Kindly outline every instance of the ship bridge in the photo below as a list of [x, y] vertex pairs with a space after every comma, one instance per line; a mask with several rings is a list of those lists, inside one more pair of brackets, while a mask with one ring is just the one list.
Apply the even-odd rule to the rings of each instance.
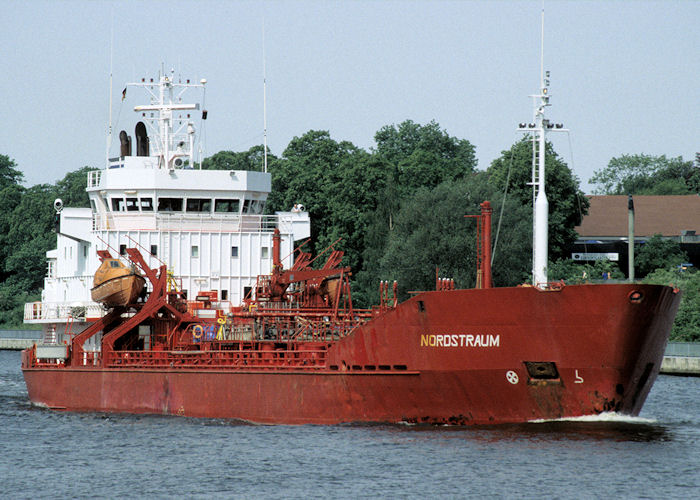
[[[215, 292], [216, 300], [234, 306], [240, 305], [256, 284], [258, 275], [270, 274], [272, 267], [272, 234], [278, 228], [281, 235], [280, 249], [284, 268], [293, 266], [293, 252], [298, 241], [310, 236], [309, 215], [298, 205], [288, 211], [265, 215], [265, 205], [272, 186], [270, 174], [263, 171], [227, 170], [201, 170], [201, 158], [195, 158], [196, 143], [194, 111], [199, 110], [199, 104], [182, 103], [182, 93], [194, 89], [204, 91], [205, 80], [195, 83], [177, 81], [171, 74], [127, 85], [146, 91], [151, 103], [133, 107], [138, 116], [133, 136], [122, 130], [119, 134], [119, 153], [108, 160], [104, 169], [88, 173], [86, 189], [90, 200], [90, 208], [64, 208], [57, 203], [57, 248], [46, 253], [48, 265], [42, 301], [25, 305], [25, 323], [45, 323], [47, 332], [66, 329], [71, 323], [74, 332], [81, 331], [94, 319], [104, 314], [102, 307], [89, 299], [94, 274], [100, 263], [97, 251], [106, 250], [115, 256], [124, 256], [127, 248], [137, 247], [151, 268], [165, 264], [180, 288], [193, 299], [201, 292]], [[202, 109], [199, 126], [203, 126], [207, 111]]]

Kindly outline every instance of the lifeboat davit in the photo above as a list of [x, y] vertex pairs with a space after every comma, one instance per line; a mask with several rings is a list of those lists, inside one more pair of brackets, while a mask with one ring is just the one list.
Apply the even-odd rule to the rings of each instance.
[[104, 260], [95, 273], [91, 295], [93, 301], [102, 303], [108, 307], [112, 307], [125, 306], [135, 302], [145, 286], [145, 279], [136, 270], [126, 266], [118, 259], [109, 258]]

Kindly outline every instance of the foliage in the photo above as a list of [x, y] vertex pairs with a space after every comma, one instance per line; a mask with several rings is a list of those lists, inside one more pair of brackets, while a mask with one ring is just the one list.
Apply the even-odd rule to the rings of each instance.
[[19, 205], [26, 190], [25, 188], [18, 184], [8, 184], [0, 190], [0, 281], [4, 281], [7, 277], [4, 264], [9, 255], [14, 251], [14, 245], [9, 236], [10, 228], [14, 221], [15, 213], [14, 215], [15, 208]]
[[9, 186], [18, 185], [23, 179], [23, 175], [21, 171], [17, 170], [15, 161], [5, 155], [0, 154], [0, 189], [3, 189]]
[[[201, 165], [202, 169], [219, 170], [239, 170], [262, 171], [264, 163], [264, 149], [263, 145], [257, 145], [252, 147], [247, 151], [241, 152], [225, 151], [221, 151], [203, 160]], [[268, 149], [268, 172], [270, 169], [270, 164], [276, 160], [275, 156], [271, 154]]]
[[296, 204], [303, 204], [312, 219], [311, 236], [312, 243], [303, 249], [317, 254], [341, 238], [336, 248], [344, 251], [346, 256], [344, 264], [356, 269], [362, 268], [362, 249], [364, 248], [369, 216], [375, 208], [386, 178], [382, 164], [376, 161], [365, 151], [346, 141], [338, 142], [332, 139], [327, 131], [311, 131], [300, 137], [294, 137], [279, 160], [269, 167], [272, 177], [272, 192], [268, 199], [268, 210], [288, 211]]
[[409, 119], [397, 125], [385, 126], [375, 134], [376, 146], [373, 150], [373, 154], [391, 167], [390, 171], [393, 175], [393, 181], [402, 195], [409, 194], [421, 187], [434, 187], [444, 181], [462, 178], [476, 168], [477, 163], [474, 146], [466, 140], [450, 136], [433, 121], [425, 125], [416, 124]]
[[[546, 194], [549, 201], [549, 254], [552, 259], [564, 258], [567, 250], [577, 237], [574, 227], [580, 224], [583, 217], [587, 212], [589, 203], [579, 187], [579, 181], [553, 149], [552, 144], [547, 141], [545, 155]], [[528, 136], [513, 145], [509, 150], [503, 151], [501, 156], [493, 161], [487, 170], [493, 185], [503, 192], [506, 188], [506, 180], [509, 196], [515, 196], [523, 205], [532, 207], [533, 191], [529, 184], [532, 182], [532, 142]]]
[[[457, 287], [466, 288], [475, 286], [476, 272], [476, 221], [464, 218], [465, 214], [480, 214], [480, 203], [488, 198], [494, 201], [494, 208], [500, 206], [500, 194], [495, 192], [484, 172], [459, 181], [447, 180], [433, 189], [419, 188], [412, 197], [404, 199], [396, 218], [396, 223], [388, 238], [386, 251], [381, 260], [381, 278], [399, 281], [402, 299], [408, 290], [429, 290], [435, 287], [435, 269], [439, 268], [441, 277], [454, 278]], [[512, 200], [504, 212], [505, 216], [504, 226], [510, 228], [509, 234], [503, 236], [494, 259], [493, 278], [496, 285], [510, 285], [521, 283], [530, 264], [530, 248], [522, 241], [529, 242], [529, 224], [523, 212], [528, 210]]]
[[38, 289], [42, 286], [46, 268], [46, 252], [55, 246], [56, 238], [53, 229], [53, 211], [52, 207], [56, 194], [55, 187], [48, 185], [36, 185], [26, 190], [20, 202], [13, 212], [7, 239], [12, 242], [13, 250], [4, 263], [4, 271], [8, 274], [7, 283], [16, 284], [20, 290], [33, 291]]
[[372, 159], [379, 164], [383, 177], [373, 188], [379, 200], [369, 213], [370, 222], [366, 232], [362, 267], [356, 278], [355, 295], [359, 304], [367, 305], [378, 300], [377, 281], [380, 270], [380, 261], [384, 255], [389, 235], [393, 232], [395, 219], [404, 202], [411, 199], [419, 188], [434, 188], [443, 182], [465, 179], [475, 171], [477, 163], [474, 146], [466, 140], [452, 137], [435, 122], [421, 125], [408, 120], [397, 125], [385, 126], [375, 134], [376, 145], [372, 150]]
[[40, 300], [41, 294], [37, 293], [28, 293], [17, 286], [6, 283], [0, 283], [0, 329], [33, 329], [28, 325], [23, 325], [24, 303]]
[[688, 260], [687, 255], [682, 251], [678, 242], [671, 240], [662, 238], [661, 234], [656, 234], [643, 244], [635, 244], [635, 275], [641, 278], [657, 269], [671, 269], [675, 268], [680, 264]]
[[[93, 169], [86, 167], [69, 173], [54, 185], [43, 184], [25, 188], [19, 184], [22, 178], [21, 173], [0, 166], [0, 222], [0, 325], [18, 327], [22, 325], [24, 302], [32, 300], [42, 286], [46, 270], [46, 252], [55, 246], [54, 219], [53, 201], [57, 198], [62, 198], [64, 205], [89, 207], [89, 200], [85, 191], [87, 172]], [[6, 157], [0, 156], [0, 163], [13, 167], [14, 161], [5, 162]]]
[[64, 177], [56, 183], [55, 190], [56, 197], [61, 198], [65, 207], [86, 208], [90, 206], [89, 202], [89, 198], [86, 191], [88, 173], [97, 169], [85, 165], [84, 167], [75, 171], [67, 173]]
[[604, 169], [595, 172], [589, 182], [601, 186], [595, 190], [595, 194], [620, 195], [624, 194], [643, 195], [676, 195], [700, 193], [700, 169], [693, 166], [692, 161], [684, 161], [682, 157], [668, 158], [664, 155], [658, 156], [653, 156], [642, 154], [624, 155], [612, 159]]
[[647, 275], [643, 282], [675, 286], [680, 288], [683, 293], [680, 306], [672, 328], [670, 340], [696, 342], [700, 342], [700, 270], [688, 270], [681, 272], [677, 269], [670, 269], [659, 269]]
[[548, 268], [548, 274], [550, 281], [563, 281], [568, 284], [579, 284], [593, 282], [598, 282], [605, 279], [618, 280], [622, 280], [626, 278], [619, 268], [616, 263], [605, 259], [599, 260], [592, 263], [583, 263], [574, 261], [571, 259], [561, 259], [561, 260], [550, 262]]

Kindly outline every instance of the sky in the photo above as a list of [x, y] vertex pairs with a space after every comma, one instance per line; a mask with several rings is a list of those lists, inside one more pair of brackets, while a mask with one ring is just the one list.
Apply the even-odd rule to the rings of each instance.
[[[265, 62], [268, 144], [272, 153], [280, 156], [291, 139], [312, 130], [327, 130], [336, 141], [346, 140], [369, 151], [374, 145], [374, 135], [380, 128], [409, 119], [421, 124], [434, 120], [450, 135], [473, 143], [482, 170], [521, 137], [515, 130], [520, 122], [532, 122], [532, 95], [539, 90], [542, 1], [198, 1], [0, 1], [0, 153], [12, 158], [24, 175], [25, 185], [56, 182], [69, 172], [87, 165], [103, 169], [105, 164], [112, 68], [112, 128], [132, 132], [136, 119], [132, 106], [143, 103], [130, 93], [122, 105], [121, 92], [126, 83], [157, 76], [162, 67], [188, 79], [207, 79], [206, 102], [205, 157], [222, 150], [244, 151], [263, 142], [263, 58]], [[547, 136], [581, 181], [584, 191], [591, 192], [590, 177], [616, 156], [641, 153], [693, 160], [700, 147], [700, 1], [546, 1], [545, 6], [544, 67], [551, 72], [549, 120], [563, 124], [572, 132]], [[116, 136], [110, 154], [118, 155]]]

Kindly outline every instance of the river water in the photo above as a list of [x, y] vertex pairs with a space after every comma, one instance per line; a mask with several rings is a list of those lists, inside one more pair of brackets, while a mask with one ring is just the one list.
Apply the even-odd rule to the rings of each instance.
[[575, 421], [486, 427], [437, 427], [374, 425], [306, 426], [252, 426], [220, 420], [154, 416], [60, 413], [30, 405], [20, 369], [20, 352], [0, 350], [0, 498], [387, 498], [683, 498], [700, 497], [700, 378], [659, 376], [640, 417], [609, 416]]

